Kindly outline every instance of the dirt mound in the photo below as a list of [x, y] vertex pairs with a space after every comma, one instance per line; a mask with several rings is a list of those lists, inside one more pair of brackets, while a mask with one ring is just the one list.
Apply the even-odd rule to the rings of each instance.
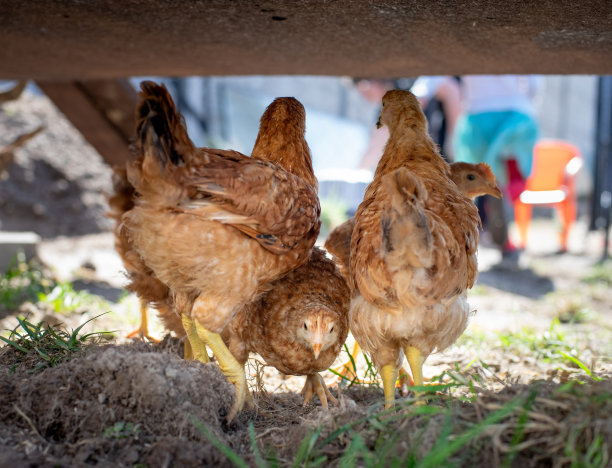
[[359, 386], [334, 392], [341, 405], [324, 410], [318, 401], [304, 407], [298, 393], [254, 391], [256, 410], [241, 412], [229, 426], [224, 420], [233, 400], [234, 390], [215, 366], [181, 360], [180, 341], [168, 337], [159, 345], [136, 343], [119, 346], [90, 345], [71, 360], [39, 372], [34, 359], [18, 361], [9, 348], [3, 347], [0, 359], [0, 466], [143, 466], [154, 467], [183, 466], [234, 466], [227, 452], [242, 466], [301, 466], [309, 464], [335, 466], [373, 465], [424, 466], [605, 466], [612, 457], [612, 382], [606, 374], [601, 381], [535, 381], [526, 386], [495, 378], [495, 390], [485, 378], [491, 372], [476, 365], [441, 388], [432, 387], [427, 404], [417, 405], [412, 397], [400, 399], [392, 410], [383, 409], [381, 389], [374, 386]]
[[8, 370], [3, 370], [0, 388], [0, 405], [4, 408], [0, 432], [3, 442], [1, 465], [13, 464], [23, 457], [18, 457], [18, 432], [29, 432], [32, 437], [25, 451], [30, 464], [73, 466], [74, 462], [101, 466], [120, 464], [130, 465], [139, 462], [152, 466], [195, 464], [212, 464], [220, 466], [225, 460], [193, 422], [191, 418], [199, 420], [221, 441], [234, 445], [223, 428], [224, 418], [232, 403], [234, 391], [216, 366], [187, 362], [172, 354], [147, 352], [132, 346], [111, 346], [96, 349], [85, 356], [32, 376], [8, 376]]

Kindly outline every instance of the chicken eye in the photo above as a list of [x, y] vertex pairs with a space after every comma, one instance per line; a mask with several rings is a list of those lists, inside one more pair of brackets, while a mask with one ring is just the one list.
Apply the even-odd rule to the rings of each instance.
[[470, 180], [475, 180], [475, 175], [473, 174], [467, 174], [467, 179]]
[[329, 332], [331, 332], [329, 333], [333, 332], [334, 328], [334, 326], [332, 326]]
[[308, 330], [308, 327], [306, 323], [304, 323], [303, 326], [305, 330]]

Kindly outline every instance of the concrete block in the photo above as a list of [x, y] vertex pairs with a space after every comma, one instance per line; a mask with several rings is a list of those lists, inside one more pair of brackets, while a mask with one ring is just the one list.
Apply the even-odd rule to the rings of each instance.
[[36, 256], [36, 247], [40, 240], [40, 236], [33, 232], [6, 232], [0, 231], [0, 273], [6, 272], [19, 251], [24, 251], [27, 260], [29, 260]]

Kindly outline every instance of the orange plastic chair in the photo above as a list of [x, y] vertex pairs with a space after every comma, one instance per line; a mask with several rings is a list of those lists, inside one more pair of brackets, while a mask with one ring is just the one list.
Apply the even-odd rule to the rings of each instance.
[[583, 163], [580, 151], [572, 144], [558, 140], [545, 140], [537, 143], [534, 149], [532, 171], [526, 182], [526, 187], [514, 203], [515, 220], [518, 228], [521, 248], [526, 248], [528, 230], [531, 217], [532, 205], [551, 205], [556, 207], [562, 225], [559, 239], [562, 251], [567, 251], [567, 240], [569, 231], [575, 221], [577, 213], [577, 206], [574, 182], [575, 178]]

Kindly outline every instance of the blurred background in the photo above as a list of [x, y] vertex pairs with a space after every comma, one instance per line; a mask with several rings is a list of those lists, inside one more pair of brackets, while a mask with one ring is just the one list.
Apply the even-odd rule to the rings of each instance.
[[[233, 149], [249, 154], [257, 134], [259, 118], [267, 105], [277, 96], [295, 96], [307, 109], [307, 139], [311, 149], [316, 174], [321, 183], [320, 190], [326, 220], [325, 231], [337, 224], [344, 211], [351, 215], [361, 200], [364, 188], [371, 178], [370, 170], [360, 169], [361, 160], [367, 150], [380, 107], [380, 101], [369, 100], [351, 78], [302, 76], [196, 77], [175, 79], [150, 77], [167, 85], [185, 117], [190, 135], [198, 145]], [[71, 124], [62, 119], [61, 115], [34, 83], [28, 83], [22, 103], [4, 104], [2, 110], [2, 141], [7, 144], [22, 128], [26, 130], [44, 124], [47, 129], [18, 152], [12, 167], [5, 167], [0, 185], [0, 230], [32, 230], [45, 237], [99, 232], [110, 225], [103, 217], [104, 203], [101, 195], [110, 189], [110, 170], [100, 163], [100, 157], [70, 129]], [[534, 103], [541, 139], [560, 139], [573, 144], [580, 150], [585, 165], [577, 175], [576, 191], [580, 204], [578, 215], [580, 221], [595, 229], [592, 203], [596, 175], [597, 123], [599, 96], [599, 77], [581, 76], [543, 76]], [[70, 194], [80, 189], [86, 194], [80, 221], [76, 223], [66, 217], [54, 217], [52, 225], [41, 225], [41, 221], [50, 221], [46, 214], [60, 210], [65, 215], [76, 210], [79, 204], [70, 199]], [[43, 185], [41, 177], [54, 178], [53, 170], [67, 172], [67, 177], [50, 184], [47, 196], [37, 196]], [[416, 77], [394, 80], [393, 87], [410, 89]], [[550, 218], [554, 210], [536, 210], [536, 218]], [[69, 180], [79, 180], [85, 187], [70, 187]], [[135, 89], [144, 77], [129, 79]], [[13, 82], [0, 82], [1, 87], [10, 88]], [[58, 155], [45, 157], [41, 156], [42, 151]], [[74, 160], [74, 164], [52, 164]], [[435, 112], [429, 118], [437, 119]]]

